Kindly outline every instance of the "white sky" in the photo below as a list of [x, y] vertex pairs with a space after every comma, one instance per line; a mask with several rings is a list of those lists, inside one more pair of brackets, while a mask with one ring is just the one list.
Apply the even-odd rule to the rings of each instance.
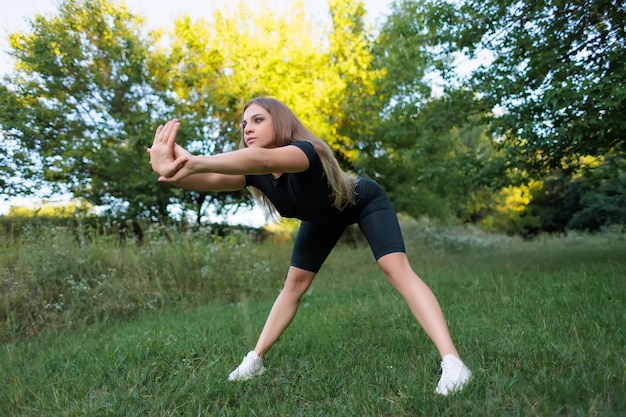
[[[226, 4], [234, 4], [237, 0], [118, 0], [121, 3], [125, 3], [132, 13], [144, 16], [148, 28], [169, 28], [175, 19], [180, 16], [187, 15], [193, 18], [209, 18], [214, 10]], [[38, 14], [52, 14], [56, 12], [60, 0], [0, 0], [0, 77], [12, 70], [11, 58], [6, 54], [9, 49], [8, 37], [10, 33], [27, 31], [29, 27], [28, 20]], [[369, 23], [375, 24], [381, 21], [388, 13], [392, 0], [363, 0], [368, 14], [367, 19]], [[306, 8], [313, 17], [322, 20], [326, 18], [330, 19], [327, 0], [305, 0]], [[251, 213], [242, 211], [231, 221], [254, 226], [262, 224], [263, 220], [258, 208]], [[7, 213], [11, 205], [37, 205], [38, 201], [31, 199], [24, 199], [18, 198], [7, 201], [0, 200], [0, 215]], [[284, 10], [291, 0], [264, 0], [271, 10]], [[264, 4], [258, 0], [246, 0], [258, 4]]]

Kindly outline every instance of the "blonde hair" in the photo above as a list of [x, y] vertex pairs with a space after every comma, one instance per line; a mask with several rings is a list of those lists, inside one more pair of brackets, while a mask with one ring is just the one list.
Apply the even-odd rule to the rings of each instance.
[[[297, 117], [290, 108], [277, 99], [266, 97], [258, 97], [249, 101], [244, 107], [243, 112], [252, 104], [257, 104], [266, 110], [272, 117], [274, 133], [274, 142], [276, 146], [285, 146], [296, 141], [306, 141], [311, 142], [320, 158], [327, 181], [330, 188], [333, 205], [340, 210], [355, 202], [355, 185], [357, 178], [343, 171], [329, 146], [323, 141], [308, 130]], [[255, 187], [248, 187], [255, 200], [264, 210], [268, 218], [279, 218], [278, 212], [269, 199]], [[242, 131], [240, 148], [247, 147]]]

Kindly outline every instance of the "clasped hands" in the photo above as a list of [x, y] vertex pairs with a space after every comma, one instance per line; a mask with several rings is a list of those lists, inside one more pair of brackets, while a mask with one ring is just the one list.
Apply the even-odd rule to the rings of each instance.
[[172, 119], [163, 126], [158, 127], [151, 147], [146, 149], [150, 156], [150, 163], [153, 170], [160, 175], [157, 181], [168, 182], [176, 182], [191, 174], [187, 162], [194, 156], [175, 142], [177, 133], [180, 126], [178, 119]]

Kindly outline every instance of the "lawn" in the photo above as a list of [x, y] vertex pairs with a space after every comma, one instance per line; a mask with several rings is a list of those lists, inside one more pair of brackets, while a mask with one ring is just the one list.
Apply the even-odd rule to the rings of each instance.
[[[247, 292], [236, 300], [215, 300], [203, 304], [180, 303], [145, 311], [130, 317], [103, 319], [91, 324], [61, 327], [4, 343], [0, 355], [0, 416], [532, 416], [626, 416], [626, 345], [625, 341], [626, 243], [621, 239], [577, 238], [495, 242], [487, 245], [465, 244], [462, 248], [425, 246], [409, 240], [409, 256], [416, 270], [438, 296], [457, 346], [475, 375], [469, 386], [461, 393], [444, 398], [432, 393], [439, 377], [439, 361], [436, 350], [372, 260], [368, 247], [342, 245], [333, 253], [302, 302], [298, 316], [264, 360], [268, 372], [250, 382], [227, 382], [226, 377], [252, 347], [279, 288], [276, 278], [260, 273], [249, 284], [265, 288], [265, 293]], [[290, 245], [276, 245], [275, 256], [284, 263]], [[229, 271], [223, 270], [223, 279], [228, 283]]]

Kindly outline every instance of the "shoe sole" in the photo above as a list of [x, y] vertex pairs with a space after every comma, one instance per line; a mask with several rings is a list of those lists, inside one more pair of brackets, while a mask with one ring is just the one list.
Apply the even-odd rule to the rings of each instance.
[[434, 392], [439, 395], [445, 396], [457, 393], [463, 390], [471, 381], [473, 377], [472, 373], [466, 380], [461, 383], [454, 386], [444, 392], [442, 392], [437, 389]]

